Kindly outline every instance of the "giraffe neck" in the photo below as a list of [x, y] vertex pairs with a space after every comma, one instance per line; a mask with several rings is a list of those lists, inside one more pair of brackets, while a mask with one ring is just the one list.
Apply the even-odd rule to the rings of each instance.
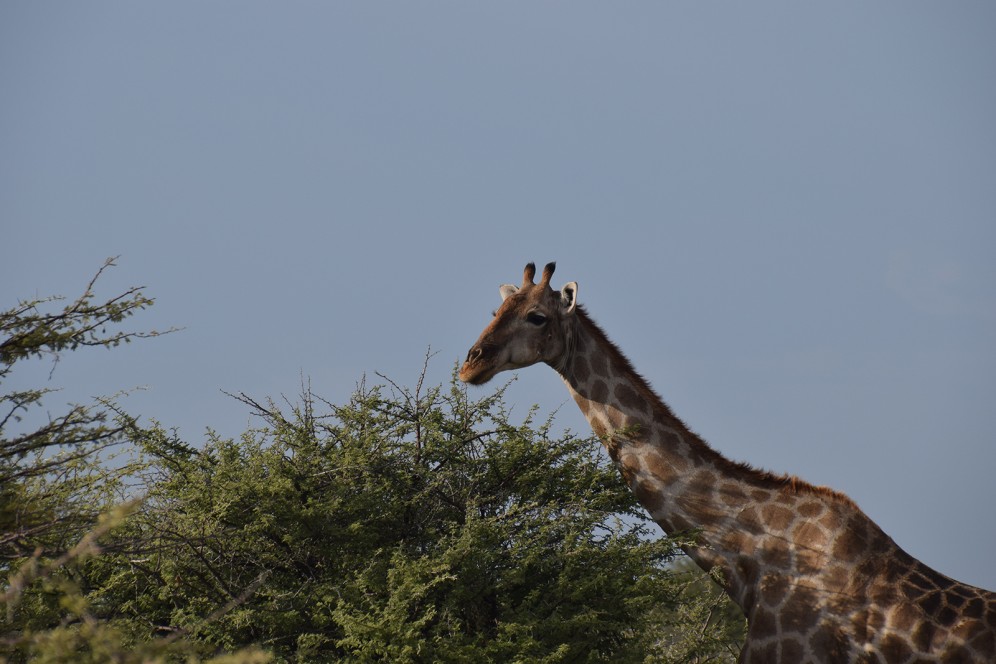
[[[846, 498], [784, 478], [775, 477], [725, 459], [691, 431], [667, 407], [611, 341], [580, 309], [567, 332], [566, 352], [556, 366], [570, 392], [642, 505], [667, 534], [695, 531], [695, 545], [684, 549], [703, 570], [720, 567], [728, 593], [747, 613], [756, 600], [761, 576], [773, 573], [798, 579], [799, 567], [811, 566], [814, 574], [831, 552], [831, 533], [842, 516], [833, 503], [852, 511], [873, 526]], [[800, 553], [794, 542], [802, 522], [822, 516], [837, 521], [811, 527], [805, 532], [816, 544]]]

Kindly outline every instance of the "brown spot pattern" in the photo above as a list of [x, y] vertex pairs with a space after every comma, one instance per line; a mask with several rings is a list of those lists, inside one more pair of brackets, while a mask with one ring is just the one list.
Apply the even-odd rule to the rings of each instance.
[[573, 364], [573, 373], [576, 380], [585, 383], [587, 382], [591, 372], [587, 360], [583, 357], [575, 357]]
[[762, 508], [762, 517], [767, 528], [779, 532], [786, 530], [795, 518], [794, 512], [784, 507], [776, 505], [767, 505]]
[[[575, 318], [550, 327], [547, 338], [513, 338], [521, 347], [574, 348], [569, 380], [577, 401], [640, 501], [666, 527], [701, 529], [706, 540], [696, 555], [703, 564], [718, 565], [726, 572], [727, 591], [747, 608], [751, 626], [742, 661], [789, 662], [813, 661], [912, 662], [917, 660], [996, 662], [996, 595], [954, 582], [900, 551], [847, 497], [788, 476], [770, 475], [724, 459], [683, 425], [579, 306]], [[470, 353], [460, 376], [471, 382], [485, 374], [498, 349], [516, 327], [504, 324], [501, 316], [518, 315], [531, 305], [555, 311], [557, 293], [548, 287], [552, 267], [546, 268], [542, 285], [532, 283], [533, 268], [517, 294], [507, 300]], [[626, 437], [608, 437], [609, 427], [626, 431]], [[564, 330], [573, 337], [569, 342], [551, 336]]]
[[818, 501], [804, 501], [796, 509], [799, 515], [808, 519], [812, 519], [822, 514], [825, 509], [826, 509], [823, 503]]
[[608, 368], [608, 363], [606, 357], [602, 354], [595, 354], [589, 355], [589, 359], [593, 373], [604, 378], [608, 378], [610, 376]]
[[643, 399], [629, 386], [624, 383], [616, 386], [614, 391], [614, 395], [618, 402], [626, 409], [639, 412], [647, 412], [647, 405]]

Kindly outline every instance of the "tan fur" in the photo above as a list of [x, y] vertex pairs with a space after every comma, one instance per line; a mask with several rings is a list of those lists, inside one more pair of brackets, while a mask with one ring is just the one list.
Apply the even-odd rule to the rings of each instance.
[[535, 265], [526, 265], [522, 287], [502, 287], [504, 301], [467, 356], [459, 378], [481, 385], [499, 372], [542, 362], [556, 369], [638, 499], [666, 532], [698, 531], [698, 541], [686, 551], [706, 571], [718, 566], [727, 593], [745, 612], [749, 627], [741, 662], [902, 662], [925, 661], [996, 662], [996, 594], [952, 580], [907, 555], [843, 493], [809, 484], [794, 476], [773, 474], [726, 459], [680, 421], [576, 301], [576, 283], [558, 293], [548, 286], [556, 265], [545, 266], [540, 284], [534, 284]]

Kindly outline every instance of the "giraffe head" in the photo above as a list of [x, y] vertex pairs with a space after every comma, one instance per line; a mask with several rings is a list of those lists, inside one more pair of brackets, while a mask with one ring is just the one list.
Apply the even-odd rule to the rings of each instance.
[[557, 292], [548, 285], [556, 267], [552, 262], [544, 267], [540, 283], [534, 283], [535, 265], [531, 262], [525, 267], [522, 286], [502, 285], [499, 290], [503, 301], [489, 324], [469, 352], [459, 374], [461, 380], [476, 385], [483, 384], [502, 371], [525, 367], [542, 361], [556, 367], [566, 350], [565, 326], [574, 314], [577, 302], [577, 282], [570, 282]]

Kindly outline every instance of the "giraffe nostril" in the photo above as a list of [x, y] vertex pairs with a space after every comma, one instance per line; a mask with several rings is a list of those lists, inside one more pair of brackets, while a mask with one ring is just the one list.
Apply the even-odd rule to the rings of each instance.
[[494, 354], [496, 347], [489, 344], [479, 344], [470, 349], [467, 356], [467, 362], [474, 362], [486, 360]]

